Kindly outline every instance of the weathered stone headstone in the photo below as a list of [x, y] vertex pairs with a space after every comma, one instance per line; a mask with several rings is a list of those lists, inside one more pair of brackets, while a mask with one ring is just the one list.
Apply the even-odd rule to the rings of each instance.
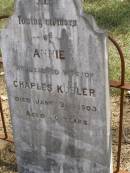
[[96, 25], [93, 19], [84, 15], [82, 11], [80, 0], [16, 0], [15, 14], [11, 18], [7, 27], [1, 34], [1, 45], [6, 75], [7, 85], [15, 140], [18, 168], [20, 173], [111, 173], [111, 159], [110, 120], [108, 82], [107, 52], [106, 49], [106, 35]]

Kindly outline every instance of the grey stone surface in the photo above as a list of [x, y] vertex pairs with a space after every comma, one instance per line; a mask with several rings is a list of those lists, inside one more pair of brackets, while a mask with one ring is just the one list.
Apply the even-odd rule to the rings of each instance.
[[1, 34], [1, 44], [7, 83], [8, 92], [16, 147], [18, 167], [20, 173], [110, 173], [111, 151], [110, 112], [109, 107], [108, 72], [106, 42], [106, 36], [104, 32], [97, 27], [92, 17], [83, 15], [80, 0], [17, 0], [14, 14], [11, 18], [7, 27]]

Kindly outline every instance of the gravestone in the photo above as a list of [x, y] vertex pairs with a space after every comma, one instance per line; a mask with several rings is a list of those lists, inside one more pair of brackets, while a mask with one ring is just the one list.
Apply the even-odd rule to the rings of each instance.
[[106, 35], [102, 30], [98, 28], [92, 17], [83, 14], [80, 0], [17, 0], [16, 2], [14, 15], [10, 19], [8, 25], [1, 33], [1, 45], [7, 84], [10, 108], [11, 111], [18, 167], [19, 173], [108, 173], [112, 172], [111, 167], [111, 143], [110, 120], [109, 102], [108, 79], [107, 53], [106, 46]]

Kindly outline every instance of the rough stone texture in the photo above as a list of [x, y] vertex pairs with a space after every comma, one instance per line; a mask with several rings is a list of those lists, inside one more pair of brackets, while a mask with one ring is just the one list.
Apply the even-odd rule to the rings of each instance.
[[92, 17], [87, 17], [82, 13], [80, 0], [30, 0], [17, 0], [16, 4], [15, 13], [11, 18], [7, 27], [1, 34], [1, 44], [7, 83], [10, 107], [11, 111], [16, 148], [18, 168], [20, 173], [108, 173], [113, 172], [110, 170], [111, 154], [110, 112], [109, 108], [108, 73], [106, 43], [106, 35], [96, 25]]

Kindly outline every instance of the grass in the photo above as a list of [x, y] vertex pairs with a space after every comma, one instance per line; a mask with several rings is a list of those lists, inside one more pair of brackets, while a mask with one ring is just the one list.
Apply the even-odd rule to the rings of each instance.
[[[130, 81], [130, 1], [128, 0], [85, 0], [84, 7], [85, 12], [94, 16], [96, 20], [98, 25], [105, 30], [107, 30], [109, 34], [110, 35], [117, 41], [122, 49], [123, 52], [125, 57], [126, 66], [126, 70], [125, 77], [126, 81]], [[109, 44], [109, 77], [110, 79], [119, 80], [120, 78], [120, 61], [119, 56], [114, 46], [111, 45], [113, 44]]]
[[[0, 0], [0, 16], [6, 15], [10, 15], [8, 16], [12, 15], [14, 4], [14, 0]], [[0, 23], [0, 28], [3, 28], [7, 21], [8, 20], [1, 20]]]
[[101, 26], [103, 28], [113, 32], [120, 33], [125, 33], [129, 32], [130, 22], [130, 18], [129, 20], [130, 14], [130, 2], [127, 0], [122, 0], [124, 1], [118, 0], [106, 0], [108, 1], [102, 0], [96, 0], [89, 2], [91, 0], [86, 0], [84, 6], [84, 10], [85, 8], [86, 13], [91, 14], [95, 17], [100, 27]]
[[[94, 16], [99, 26], [107, 31], [119, 44], [123, 51], [125, 58], [126, 66], [126, 70], [125, 77], [126, 81], [130, 81], [130, 0], [85, 0], [84, 5], [84, 11], [88, 14], [90, 14]], [[109, 44], [109, 77], [110, 79], [119, 80], [120, 78], [120, 61], [119, 56], [114, 46], [110, 43]], [[14, 0], [0, 0], [0, 15], [11, 15], [13, 10]], [[0, 22], [0, 27], [4, 26], [4, 24], [5, 20]]]
[[13, 10], [14, 2], [14, 0], [0, 0], [0, 16], [3, 15], [11, 15]]

